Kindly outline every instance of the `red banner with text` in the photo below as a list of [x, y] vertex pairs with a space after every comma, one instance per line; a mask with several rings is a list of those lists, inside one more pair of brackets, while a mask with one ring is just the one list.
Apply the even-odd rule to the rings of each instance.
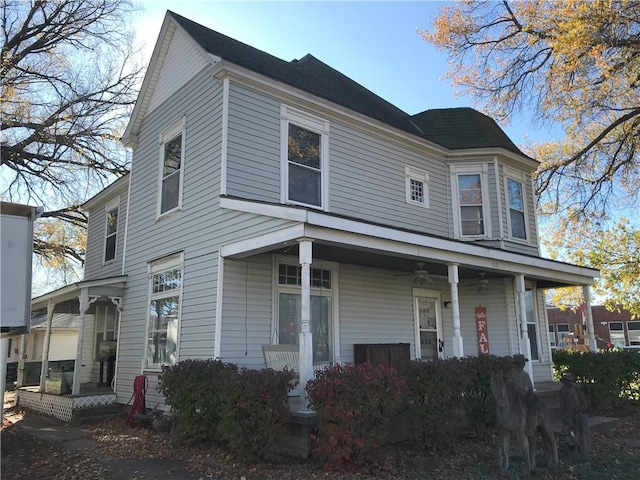
[[489, 348], [488, 331], [486, 311], [486, 307], [476, 307], [475, 312], [477, 332], [478, 344], [478, 350], [480, 355], [489, 355], [490, 353]]

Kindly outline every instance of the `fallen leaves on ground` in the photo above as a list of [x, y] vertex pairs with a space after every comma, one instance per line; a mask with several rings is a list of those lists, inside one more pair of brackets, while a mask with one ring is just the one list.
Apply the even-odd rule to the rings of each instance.
[[[230, 480], [276, 480], [313, 479], [336, 480], [371, 479], [489, 480], [497, 477], [497, 438], [493, 435], [460, 438], [454, 450], [433, 452], [427, 451], [418, 443], [408, 442], [386, 446], [376, 457], [376, 465], [386, 465], [385, 470], [378, 467], [355, 469], [349, 472], [328, 471], [315, 459], [283, 458], [281, 463], [240, 463], [231, 452], [211, 446], [183, 445], [172, 444], [167, 435], [145, 429], [128, 427], [122, 416], [90, 427], [98, 444], [94, 452], [67, 451], [61, 445], [39, 440], [14, 425], [2, 431], [2, 447], [3, 451], [2, 480], [123, 480], [109, 471], [99, 460], [103, 458], [140, 459], [161, 458], [182, 460], [189, 469], [200, 474], [202, 479]], [[560, 444], [560, 472], [552, 474], [541, 468], [535, 478], [539, 480], [565, 480], [636, 479], [640, 466], [640, 449], [637, 443], [625, 443], [624, 439], [640, 439], [640, 407], [621, 422], [621, 427], [594, 437], [594, 451], [588, 461], [583, 461], [570, 452], [566, 444]], [[518, 479], [522, 463], [514, 440], [512, 448], [512, 464], [508, 479]], [[541, 450], [538, 458], [544, 462], [546, 454]]]

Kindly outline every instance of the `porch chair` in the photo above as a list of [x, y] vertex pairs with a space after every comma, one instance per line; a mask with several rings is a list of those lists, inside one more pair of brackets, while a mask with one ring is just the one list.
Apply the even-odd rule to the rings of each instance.
[[[299, 381], [299, 347], [296, 345], [262, 345], [262, 349], [265, 361], [266, 368], [270, 368], [274, 370], [284, 370], [285, 366], [289, 370], [293, 370], [295, 374], [294, 381]], [[291, 396], [299, 396], [299, 388], [297, 387], [288, 393]]]

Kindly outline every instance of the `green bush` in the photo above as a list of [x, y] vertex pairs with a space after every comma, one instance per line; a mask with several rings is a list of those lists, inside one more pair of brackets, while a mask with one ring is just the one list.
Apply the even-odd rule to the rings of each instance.
[[393, 367], [374, 366], [369, 363], [356, 365], [334, 365], [316, 373], [316, 377], [307, 383], [307, 390], [310, 396], [311, 406], [317, 413], [317, 434], [315, 438], [317, 445], [315, 453], [326, 462], [325, 466], [330, 469], [344, 469], [348, 464], [360, 466], [377, 463], [376, 451], [383, 443], [389, 432], [390, 423], [400, 410], [405, 396], [405, 384]]
[[470, 427], [477, 432], [483, 432], [493, 427], [495, 423], [495, 403], [491, 395], [489, 384], [490, 372], [505, 374], [511, 366], [510, 357], [481, 356], [458, 359], [437, 360], [432, 362], [412, 361], [401, 373], [407, 384], [407, 411], [414, 436], [427, 449], [450, 449], [454, 447], [456, 436], [466, 427], [462, 420], [466, 418]]
[[216, 443], [228, 447], [241, 457], [271, 458], [275, 455], [286, 428], [289, 414], [288, 393], [293, 386], [292, 381], [294, 375], [292, 371], [257, 370], [239, 369], [235, 364], [222, 362], [218, 360], [185, 360], [173, 366], [164, 366], [159, 377], [159, 388], [173, 412], [172, 431], [181, 440]]
[[595, 352], [574, 352], [557, 348], [553, 353], [554, 375], [558, 380], [566, 373], [572, 374], [589, 400], [591, 407], [596, 410], [606, 410], [619, 408], [629, 401], [640, 402], [640, 353], [633, 351], [624, 351], [606, 350]]
[[288, 393], [292, 386], [293, 371], [253, 370], [243, 368], [229, 385], [224, 397], [225, 406], [220, 427], [221, 436], [229, 447], [242, 457], [272, 459], [278, 451], [285, 434], [290, 413], [288, 397]]
[[159, 390], [165, 396], [166, 402], [172, 408], [172, 433], [180, 439], [201, 442], [214, 442], [219, 441], [218, 430], [225, 404], [225, 393], [233, 379], [238, 373], [238, 368], [235, 364], [221, 362], [220, 360], [184, 360], [172, 366], [163, 366], [159, 381]]

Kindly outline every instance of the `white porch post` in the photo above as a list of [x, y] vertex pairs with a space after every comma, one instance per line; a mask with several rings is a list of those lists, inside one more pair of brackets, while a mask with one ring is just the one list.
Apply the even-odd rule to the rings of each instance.
[[82, 356], [82, 352], [84, 332], [84, 326], [86, 313], [92, 303], [93, 303], [100, 297], [96, 296], [90, 296], [87, 288], [82, 288], [79, 298], [79, 302], [80, 320], [78, 334], [77, 348], [74, 366], [73, 382], [72, 387], [72, 395], [79, 395], [80, 383]]
[[17, 388], [24, 386], [25, 380], [25, 366], [27, 354], [26, 349], [26, 333], [20, 336], [19, 358], [18, 361], [17, 384]]
[[299, 260], [301, 267], [301, 328], [299, 336], [299, 374], [300, 378], [299, 383], [301, 404], [300, 411], [308, 411], [307, 407], [308, 403], [306, 388], [307, 383], [313, 376], [313, 351], [312, 334], [310, 326], [311, 316], [310, 273], [310, 266], [312, 262], [312, 240], [305, 238], [298, 240], [299, 244]]
[[110, 296], [109, 298], [111, 302], [115, 305], [117, 310], [116, 315], [116, 320], [117, 324], [114, 326], [117, 333], [116, 342], [116, 356], [114, 368], [114, 374], [112, 382], [112, 387], [114, 392], [116, 391], [117, 375], [118, 362], [120, 342], [120, 329], [122, 309], [122, 297], [118, 297]]
[[463, 340], [461, 333], [461, 326], [459, 304], [458, 285], [459, 281], [458, 264], [448, 264], [448, 280], [450, 284], [451, 294], [451, 300], [453, 319], [453, 356], [460, 358], [464, 357]]
[[525, 291], [525, 279], [523, 273], [515, 276], [516, 289], [519, 307], [520, 319], [520, 346], [519, 344], [520, 353], [524, 355], [529, 361], [525, 364], [525, 368], [533, 384], [534, 381], [533, 374], [531, 352], [531, 346], [528, 333], [528, 324], [526, 308]]
[[588, 334], [589, 348], [590, 352], [597, 352], [597, 345], [595, 337], [593, 320], [593, 316], [591, 304], [590, 291], [590, 285], [583, 285], [583, 294], [585, 302], [585, 311], [587, 327]]
[[47, 311], [46, 328], [43, 349], [43, 354], [41, 368], [39, 391], [41, 392], [45, 392], [46, 379], [48, 375], [48, 365], [50, 345], [51, 331], [52, 320], [56, 304], [50, 299], [47, 305]]

